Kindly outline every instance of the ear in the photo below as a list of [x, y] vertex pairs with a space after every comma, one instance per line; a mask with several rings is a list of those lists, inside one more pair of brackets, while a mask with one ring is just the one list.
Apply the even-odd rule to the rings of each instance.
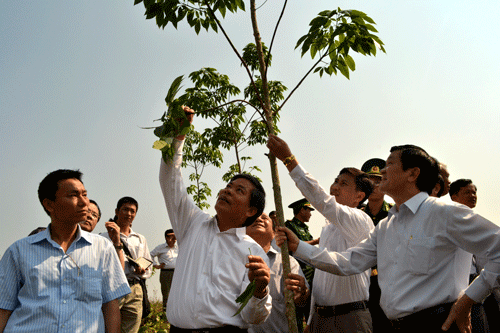
[[420, 168], [416, 167], [412, 168], [408, 168], [410, 169], [406, 170], [408, 173], [408, 181], [411, 183], [416, 183], [417, 180], [419, 175], [420, 175]]
[[365, 193], [362, 191], [356, 191], [356, 206], [358, 206], [365, 196]]
[[254, 216], [258, 212], [257, 208], [253, 207], [249, 207], [249, 209], [247, 211], [246, 216], [249, 217]]
[[48, 211], [51, 217], [54, 210], [54, 201], [51, 200], [47, 198], [44, 198], [42, 202], [43, 207]]

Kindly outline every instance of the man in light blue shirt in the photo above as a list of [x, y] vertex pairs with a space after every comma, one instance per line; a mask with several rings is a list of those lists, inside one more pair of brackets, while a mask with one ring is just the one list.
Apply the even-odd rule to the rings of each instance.
[[9, 247], [0, 262], [0, 332], [120, 332], [120, 315], [118, 299], [130, 292], [124, 273], [112, 244], [104, 238], [81, 230], [78, 223], [87, 218], [89, 200], [81, 179], [81, 172], [70, 170], [57, 170], [47, 175], [40, 184], [38, 191], [40, 202], [51, 218], [51, 223], [46, 230], [35, 235], [19, 240]]

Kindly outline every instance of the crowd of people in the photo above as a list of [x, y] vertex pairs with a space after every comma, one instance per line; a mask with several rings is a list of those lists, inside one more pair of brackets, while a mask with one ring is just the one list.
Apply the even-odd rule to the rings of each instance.
[[[253, 176], [238, 173], [218, 192], [214, 216], [202, 211], [189, 197], [181, 175], [182, 153], [185, 135], [178, 135], [173, 142], [173, 160], [160, 160], [159, 181], [172, 228], [165, 231], [165, 242], [150, 251], [145, 237], [131, 229], [140, 204], [132, 197], [123, 197], [117, 202], [114, 218], [105, 223], [106, 232], [98, 236], [92, 232], [102, 216], [99, 205], [88, 197], [79, 170], [57, 170], [46, 176], [39, 185], [38, 194], [41, 205], [51, 219], [48, 228], [39, 228], [10, 246], [0, 261], [0, 332], [138, 332], [143, 318], [149, 313], [146, 283], [154, 268], [159, 270], [164, 312], [172, 333], [191, 332], [288, 332], [284, 290], [292, 291], [299, 332], [442, 332], [499, 332], [500, 227], [473, 212], [477, 199], [477, 189], [470, 179], [460, 179], [450, 184], [447, 167], [418, 146], [407, 145], [392, 147], [387, 161], [377, 158], [367, 160], [360, 169], [350, 167], [342, 168], [327, 192], [300, 164], [285, 141], [274, 135], [269, 136], [267, 147], [285, 165], [303, 198], [290, 204], [294, 217], [279, 227], [275, 211], [265, 214], [266, 195], [262, 184]], [[315, 210], [327, 219], [319, 238], [312, 237], [307, 224]], [[287, 240], [290, 253], [291, 273], [285, 277], [280, 247]], [[194, 111], [184, 106], [188, 122], [193, 122]], [[452, 203], [438, 198], [449, 193]], [[391, 197], [394, 203], [385, 202], [385, 195]], [[243, 295], [246, 301], [237, 302]]]

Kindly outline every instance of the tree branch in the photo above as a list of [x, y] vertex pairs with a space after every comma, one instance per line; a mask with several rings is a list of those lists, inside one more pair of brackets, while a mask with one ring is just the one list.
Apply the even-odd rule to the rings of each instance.
[[259, 100], [261, 104], [263, 109], [265, 110], [265, 105], [260, 95], [257, 87], [253, 79], [253, 77], [248, 66], [233, 44], [232, 42], [223, 28], [220, 22], [216, 17], [214, 12], [206, 0], [204, 2], [208, 9], [210, 14], [215, 21], [216, 21], [217, 25], [224, 35], [226, 39], [237, 56], [238, 57], [245, 68], [253, 86], [256, 93], [256, 96]]
[[265, 72], [267, 77], [267, 70], [269, 66], [269, 61], [271, 54], [271, 52], [274, 41], [277, 31], [279, 25], [282, 18], [287, 4], [287, 0], [285, 0], [283, 8], [277, 23], [274, 30], [270, 45], [267, 57], [266, 58], [266, 68]]

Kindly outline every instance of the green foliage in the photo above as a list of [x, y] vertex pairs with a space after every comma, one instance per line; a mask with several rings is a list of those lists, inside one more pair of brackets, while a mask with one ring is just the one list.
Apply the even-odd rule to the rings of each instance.
[[250, 282], [242, 294], [240, 294], [236, 300], [236, 304], [237, 303], [241, 304], [239, 309], [237, 311], [233, 316], [233, 317], [239, 314], [243, 309], [249, 301], [252, 298], [256, 288], [256, 283], [254, 279], [252, 282]]
[[179, 135], [184, 135], [189, 132], [191, 127], [187, 119], [182, 107], [184, 104], [183, 98], [175, 99], [175, 95], [180, 91], [183, 78], [183, 76], [179, 76], [173, 81], [165, 99], [167, 110], [159, 120], [163, 123], [154, 129], [154, 134], [160, 139], [154, 142], [153, 147], [155, 149], [161, 150], [164, 161], [172, 160], [174, 152], [172, 144], [173, 138]]
[[[241, 168], [239, 164], [234, 164], [229, 167], [229, 168], [227, 172], [222, 176], [222, 180], [227, 183], [228, 182], [236, 175], [241, 173], [245, 174], [249, 174], [253, 176], [258, 180], [262, 183], [262, 181], [259, 177], [252, 173], [252, 171], [256, 171], [261, 172], [261, 169], [257, 166], [253, 166], [248, 168], [248, 171], [244, 171], [245, 167], [244, 166], [242, 167]], [[242, 161], [247, 161], [253, 159], [250, 157], [246, 156], [239, 159]]]
[[[258, 70], [260, 69], [260, 65], [256, 46], [254, 43], [249, 43], [243, 48], [243, 52], [242, 57], [245, 62], [252, 71]], [[262, 43], [262, 47], [264, 56], [265, 59], [269, 58], [269, 62], [267, 66], [271, 66], [272, 57], [273, 56], [268, 53], [268, 48], [264, 45], [266, 44]]]
[[314, 71], [321, 76], [325, 73], [329, 75], [336, 74], [338, 69], [345, 77], [349, 79], [349, 71], [355, 71], [355, 63], [353, 58], [349, 54], [350, 50], [365, 55], [376, 55], [377, 45], [384, 52], [383, 42], [372, 32], [377, 32], [374, 26], [375, 22], [363, 12], [352, 10], [342, 11], [339, 7], [338, 10], [320, 12], [317, 17], [310, 22], [310, 28], [308, 33], [300, 38], [296, 44], [296, 48], [301, 47], [302, 56], [309, 51], [313, 60], [319, 52], [321, 61], [328, 56], [330, 62], [326, 65], [316, 67]]
[[211, 29], [218, 33], [217, 22], [214, 15], [219, 12], [222, 17], [225, 17], [227, 11], [235, 13], [239, 10], [245, 10], [245, 5], [243, 0], [134, 0], [134, 6], [142, 2], [145, 8], [145, 13], [146, 19], [151, 19], [155, 18], [158, 27], [164, 29], [170, 22], [177, 30], [177, 24], [185, 18], [188, 23], [195, 31], [198, 35], [202, 27], [207, 31]]
[[168, 333], [170, 330], [170, 325], [166, 319], [164, 312], [163, 314], [163, 309], [162, 302], [156, 301], [151, 301], [151, 312], [147, 317], [142, 320], [140, 330], [139, 328], [139, 333]]

